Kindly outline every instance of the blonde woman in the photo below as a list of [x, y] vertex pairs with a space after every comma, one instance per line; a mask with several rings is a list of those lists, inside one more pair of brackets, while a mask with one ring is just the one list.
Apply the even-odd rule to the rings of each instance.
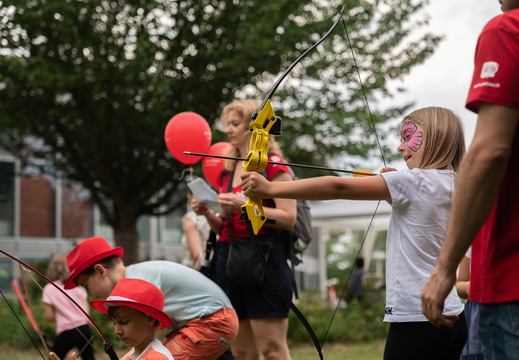
[[[217, 215], [201, 204], [192, 208], [198, 213], [205, 215], [213, 231], [219, 234], [219, 245], [215, 279], [227, 292], [239, 318], [239, 331], [231, 350], [237, 360], [258, 360], [262, 355], [265, 360], [289, 360], [290, 356], [286, 340], [287, 334], [289, 308], [266, 276], [253, 287], [249, 287], [249, 281], [239, 282], [232, 276], [235, 271], [231, 270], [235, 265], [231, 257], [228, 260], [229, 248], [241, 241], [250, 241], [245, 221], [240, 219], [241, 207], [247, 200], [243, 193], [241, 186], [242, 164], [236, 161], [229, 160], [225, 164], [218, 201], [225, 213]], [[292, 282], [290, 270], [287, 264], [287, 232], [282, 230], [291, 230], [295, 224], [296, 214], [296, 200], [275, 198], [262, 202], [267, 218], [276, 220], [276, 224], [269, 224], [260, 229], [258, 238], [268, 253], [268, 263], [280, 283], [288, 295], [292, 295]], [[249, 126], [251, 114], [258, 110], [260, 103], [254, 100], [237, 100], [225, 106], [221, 118], [221, 122], [231, 145], [227, 155], [244, 158], [248, 154], [251, 133]], [[267, 165], [263, 176], [276, 183], [291, 181], [292, 177], [288, 167], [281, 165]], [[283, 162], [282, 155], [279, 145], [271, 136], [268, 149], [270, 161]], [[252, 273], [252, 263], [236, 269], [245, 278]], [[254, 251], [250, 247], [249, 254]], [[254, 252], [251, 259], [255, 259]]]

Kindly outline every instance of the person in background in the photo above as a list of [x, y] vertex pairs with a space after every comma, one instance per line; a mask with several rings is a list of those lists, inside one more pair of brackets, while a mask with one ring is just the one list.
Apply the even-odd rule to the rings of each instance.
[[187, 194], [187, 202], [190, 209], [182, 218], [183, 235], [181, 240], [184, 250], [184, 256], [181, 262], [184, 265], [199, 271], [205, 256], [206, 246], [207, 241], [211, 229], [205, 217], [201, 215], [197, 215], [192, 209], [192, 206], [198, 203], [199, 201], [193, 194], [191, 190], [188, 187]]
[[364, 286], [363, 281], [365, 273], [364, 268], [364, 260], [361, 256], [355, 260], [355, 266], [351, 273], [351, 278], [350, 295], [348, 301], [356, 300], [362, 303], [364, 300]]
[[[60, 359], [64, 359], [67, 353], [71, 350], [75, 348], [79, 349], [81, 359], [86, 360], [95, 360], [92, 344], [93, 336], [89, 324], [89, 320], [77, 307], [74, 303], [53, 286], [48, 283], [43, 290], [42, 300], [44, 304], [44, 318], [48, 321], [55, 321], [56, 325], [56, 338], [50, 350], [57, 355]], [[82, 288], [77, 288], [68, 290], [64, 289], [64, 284], [69, 276], [69, 270], [67, 264], [66, 255], [58, 253], [53, 256], [49, 264], [46, 275], [51, 280], [59, 287], [67, 293], [88, 315], [89, 309], [87, 298], [87, 292]]]

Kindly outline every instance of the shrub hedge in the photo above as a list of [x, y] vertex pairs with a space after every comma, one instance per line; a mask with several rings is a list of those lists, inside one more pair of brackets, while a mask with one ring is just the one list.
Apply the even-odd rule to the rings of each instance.
[[[320, 342], [325, 339], [326, 343], [347, 343], [369, 341], [384, 338], [387, 333], [388, 325], [382, 321], [384, 303], [380, 299], [376, 300], [371, 295], [371, 300], [365, 304], [351, 303], [336, 309], [323, 301], [318, 293], [300, 293], [300, 298], [297, 302], [298, 307], [313, 328]], [[35, 348], [30, 338], [42, 349], [41, 343], [36, 333], [33, 329], [16, 297], [8, 301], [13, 310], [7, 305], [4, 299], [0, 299], [0, 317], [2, 326], [0, 326], [0, 337], [2, 344], [21, 349]], [[290, 312], [289, 321], [288, 340], [291, 345], [312, 342], [303, 325], [293, 312]], [[92, 309], [91, 316], [104, 334], [116, 349], [125, 349], [124, 345], [113, 333], [113, 323], [101, 312]], [[32, 299], [36, 318], [43, 334], [52, 342], [55, 336], [55, 323], [43, 320], [43, 306], [39, 298], [36, 294]], [[95, 336], [94, 345], [103, 352], [100, 338], [93, 329]], [[168, 331], [164, 330], [156, 335], [160, 338]]]

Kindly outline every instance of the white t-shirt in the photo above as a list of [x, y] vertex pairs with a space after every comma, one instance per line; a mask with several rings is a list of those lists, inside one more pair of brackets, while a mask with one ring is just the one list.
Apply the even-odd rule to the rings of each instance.
[[[386, 304], [384, 322], [415, 322], [428, 321], [421, 311], [421, 292], [428, 280], [436, 264], [443, 242], [454, 196], [456, 176], [454, 172], [447, 170], [430, 170], [415, 169], [389, 172], [381, 174], [387, 183], [391, 198], [390, 204], [392, 209], [386, 244]], [[444, 314], [449, 315], [459, 315], [464, 309], [454, 287], [445, 301]]]
[[[169, 351], [159, 340], [155, 338], [144, 350], [141, 354], [136, 360], [174, 360], [173, 356]], [[129, 360], [133, 354], [133, 351], [128, 352], [121, 360]]]
[[145, 280], [154, 284], [164, 293], [165, 299], [164, 312], [168, 314], [174, 321], [173, 328], [181, 325], [187, 321], [195, 319], [207, 315], [212, 314], [224, 307], [232, 308], [231, 302], [221, 288], [215, 283], [200, 272], [175, 262], [165, 261], [147, 261], [131, 265], [126, 268], [125, 277]]

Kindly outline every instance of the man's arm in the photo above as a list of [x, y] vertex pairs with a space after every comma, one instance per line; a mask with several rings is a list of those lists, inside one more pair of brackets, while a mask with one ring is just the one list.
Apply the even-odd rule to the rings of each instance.
[[456, 274], [456, 268], [492, 209], [498, 192], [499, 186], [506, 170], [519, 117], [519, 110], [501, 105], [488, 103], [482, 103], [479, 112], [475, 136], [468, 152], [464, 157], [459, 172], [450, 220], [442, 250], [439, 256], [438, 263], [422, 293], [422, 311], [434, 326], [444, 325], [452, 326], [453, 317], [446, 317], [442, 315], [444, 301], [454, 285]]

